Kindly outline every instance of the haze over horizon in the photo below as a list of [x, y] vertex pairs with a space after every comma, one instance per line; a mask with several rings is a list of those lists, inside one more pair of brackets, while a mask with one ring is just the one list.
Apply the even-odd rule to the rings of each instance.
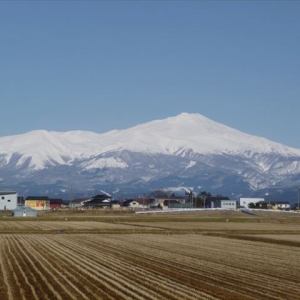
[[42, 129], [61, 132], [81, 130], [103, 133], [115, 129], [120, 130], [151, 121], [172, 117], [184, 112], [200, 114], [210, 119], [238, 130], [295, 148], [300, 148], [300, 136], [298, 132], [300, 125], [300, 83], [299, 59], [300, 45], [300, 2], [291, 1], [277, 2], [237, 2], [233, 1], [215, 2], [178, 1], [174, 2], [71, 1], [51, 2], [8, 2], [0, 2], [0, 37], [2, 46], [0, 50], [1, 79], [0, 96], [1, 102], [0, 137], [14, 135]]

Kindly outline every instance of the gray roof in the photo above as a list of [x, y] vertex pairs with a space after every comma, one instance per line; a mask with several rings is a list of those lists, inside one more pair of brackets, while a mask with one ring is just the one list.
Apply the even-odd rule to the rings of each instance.
[[18, 206], [17, 208], [12, 211], [15, 212], [23, 212], [24, 210], [28, 211], [32, 211], [36, 212], [36, 210], [28, 206]]
[[48, 196], [29, 196], [24, 200], [34, 200], [38, 201], [45, 200], [50, 200]]
[[92, 199], [89, 197], [85, 197], [87, 198], [77, 198], [70, 200], [68, 200], [68, 202], [73, 203], [79, 203]]
[[6, 195], [17, 194], [17, 192], [11, 191], [0, 191], [0, 195]]

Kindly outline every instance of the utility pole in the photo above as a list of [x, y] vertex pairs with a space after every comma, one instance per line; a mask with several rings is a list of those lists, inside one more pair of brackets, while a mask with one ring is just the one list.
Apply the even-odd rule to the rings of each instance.
[[298, 208], [297, 206], [298, 210], [298, 214], [299, 212], [299, 197], [300, 187], [298, 187]]
[[189, 194], [191, 205], [192, 203], [192, 208], [194, 208], [193, 194], [192, 190], [190, 190]]
[[72, 184], [70, 187], [70, 201], [69, 206], [70, 208], [70, 203], [72, 208], [72, 203], [73, 193]]

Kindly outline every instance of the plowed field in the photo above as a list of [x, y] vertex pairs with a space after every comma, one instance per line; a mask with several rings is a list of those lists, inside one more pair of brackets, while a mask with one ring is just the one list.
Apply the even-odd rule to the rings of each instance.
[[[228, 299], [239, 300], [262, 299], [300, 299], [300, 248], [298, 243], [300, 228], [293, 225], [283, 226], [284, 230], [277, 224], [263, 225], [263, 235], [257, 235], [258, 223], [255, 227], [255, 234], [244, 235], [232, 233], [238, 231], [239, 224], [224, 224], [224, 231], [220, 231], [220, 224], [205, 223], [204, 232], [190, 233], [192, 224], [186, 225], [183, 219], [182, 228], [187, 228], [176, 234], [176, 228], [180, 228], [180, 224], [163, 223], [155, 224], [155, 232], [150, 224], [105, 224], [101, 222], [75, 222], [68, 225], [55, 222], [30, 221], [26, 222], [10, 221], [8, 225], [4, 221], [0, 222], [0, 230], [11, 230], [11, 234], [3, 231], [0, 235], [0, 300], [81, 299], [91, 300], [96, 299], [154, 299], [178, 300], [191, 299]], [[77, 232], [52, 232], [63, 226]], [[150, 226], [136, 233], [132, 230], [137, 225]], [[284, 234], [289, 234], [286, 246], [284, 243]], [[295, 237], [293, 245], [288, 243], [293, 235]], [[101, 229], [117, 230], [109, 233]], [[242, 233], [247, 229], [243, 222]], [[27, 233], [31, 228], [33, 233]], [[26, 228], [26, 232], [19, 231]]]

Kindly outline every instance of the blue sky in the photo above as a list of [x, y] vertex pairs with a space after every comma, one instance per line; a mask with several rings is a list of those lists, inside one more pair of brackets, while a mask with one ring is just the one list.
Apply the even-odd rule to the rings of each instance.
[[0, 98], [1, 102], [0, 136], [19, 134], [38, 129], [53, 131], [86, 130], [100, 133], [115, 129], [123, 129], [156, 119], [162, 119], [185, 112], [201, 114], [213, 120], [248, 133], [260, 136], [300, 149], [300, 1], [89, 1], [0, 1]]

